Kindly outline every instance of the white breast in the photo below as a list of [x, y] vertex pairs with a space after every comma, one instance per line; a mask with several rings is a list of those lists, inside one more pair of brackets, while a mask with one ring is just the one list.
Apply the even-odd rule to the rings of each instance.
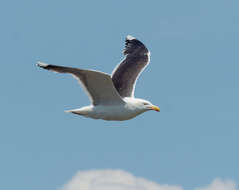
[[143, 112], [141, 111], [136, 109], [131, 106], [125, 104], [123, 105], [119, 105], [105, 106], [101, 106], [101, 105], [93, 107], [92, 111], [88, 113], [88, 117], [90, 117], [96, 119], [113, 120], [127, 120], [133, 118], [139, 114]]

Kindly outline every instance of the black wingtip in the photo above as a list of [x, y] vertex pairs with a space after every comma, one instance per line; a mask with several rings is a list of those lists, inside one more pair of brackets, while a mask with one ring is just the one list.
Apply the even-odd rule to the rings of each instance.
[[133, 53], [136, 49], [141, 48], [145, 48], [147, 52], [147, 48], [144, 45], [144, 44], [134, 37], [130, 35], [128, 35], [125, 40], [125, 47], [123, 52], [125, 55], [128, 54]]

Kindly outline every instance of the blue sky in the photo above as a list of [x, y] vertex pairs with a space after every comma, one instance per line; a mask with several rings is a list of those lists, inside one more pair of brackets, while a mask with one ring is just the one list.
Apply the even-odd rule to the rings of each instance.
[[[0, 98], [0, 153], [0, 189], [50, 190], [59, 188], [75, 175], [76, 171], [95, 169], [120, 169], [161, 184], [179, 185], [188, 190], [208, 184], [217, 177], [239, 182], [238, 160], [239, 128], [239, 74], [238, 54], [239, 44], [239, 14], [238, 10], [239, 2], [235, 0], [167, 1], [72, 1], [10, 1], [0, 1], [0, 42], [1, 61], [0, 80], [1, 89]], [[161, 108], [161, 112], [147, 112], [132, 120], [121, 122], [109, 122], [84, 118], [62, 112], [68, 109], [81, 107], [90, 103], [82, 89], [71, 76], [52, 73], [39, 69], [35, 65], [38, 60], [51, 64], [63, 65], [98, 70], [110, 73], [123, 57], [124, 39], [129, 34], [135, 36], [145, 44], [151, 52], [151, 62], [137, 82], [135, 96], [149, 100]]]

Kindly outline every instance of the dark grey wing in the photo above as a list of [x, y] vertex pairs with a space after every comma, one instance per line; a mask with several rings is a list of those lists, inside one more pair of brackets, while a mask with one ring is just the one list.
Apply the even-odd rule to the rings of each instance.
[[134, 92], [136, 81], [141, 72], [142, 72], [149, 62], [150, 58], [150, 54], [148, 50], [142, 42], [131, 36], [127, 36], [126, 40], [125, 41], [125, 48], [123, 52], [126, 57], [125, 58], [114, 70], [111, 77], [114, 85], [121, 97], [134, 97]]

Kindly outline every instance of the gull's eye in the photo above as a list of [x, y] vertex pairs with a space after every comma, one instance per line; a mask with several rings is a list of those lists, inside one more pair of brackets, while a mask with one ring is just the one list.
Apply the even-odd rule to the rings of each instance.
[[146, 105], [150, 105], [148, 103], [145, 102], [142, 104]]

